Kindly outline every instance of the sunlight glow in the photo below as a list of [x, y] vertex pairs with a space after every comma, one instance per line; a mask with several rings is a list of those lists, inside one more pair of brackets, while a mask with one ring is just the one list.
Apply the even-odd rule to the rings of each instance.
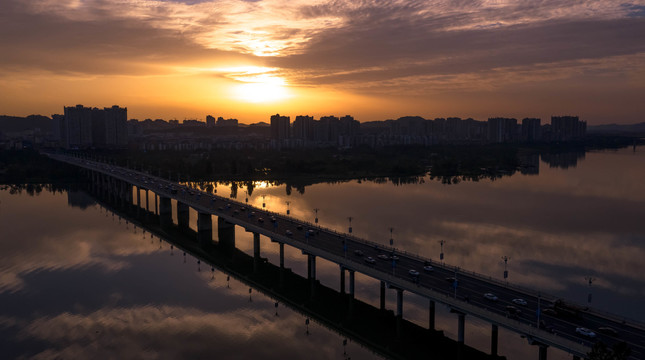
[[258, 75], [248, 76], [239, 79], [245, 83], [243, 83], [235, 86], [233, 90], [234, 97], [242, 101], [254, 103], [274, 102], [287, 99], [290, 95], [286, 88], [284, 79], [267, 74], [260, 74]]

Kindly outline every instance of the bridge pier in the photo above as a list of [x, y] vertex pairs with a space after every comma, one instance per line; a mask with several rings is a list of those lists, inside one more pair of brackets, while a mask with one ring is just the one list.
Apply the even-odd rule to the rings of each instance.
[[167, 197], [160, 197], [159, 208], [160, 224], [162, 228], [169, 227], [172, 223], [172, 206], [171, 199]]
[[197, 224], [198, 240], [201, 247], [206, 247], [212, 244], [212, 216], [210, 213], [206, 213], [198, 212]]
[[341, 266], [340, 264], [340, 290], [341, 294], [345, 294], [345, 269], [342, 264]]
[[402, 337], [403, 310], [403, 289], [395, 288], [393, 288], [397, 291], [396, 298], [396, 315], [395, 320], [396, 332], [398, 338]]
[[260, 234], [254, 232], [253, 235], [253, 269], [254, 273], [257, 273], [259, 269], [260, 259]]
[[218, 226], [218, 242], [219, 246], [226, 250], [235, 250], [235, 229], [234, 225], [226, 221], [224, 218], [219, 217], [217, 222]]
[[495, 357], [498, 355], [498, 325], [494, 324], [492, 324], [491, 333], [491, 355]]
[[148, 211], [149, 213], [149, 190], [147, 189], [145, 189], [145, 205], [146, 215]]
[[355, 271], [353, 270], [348, 269], [349, 277], [349, 294], [352, 299], [354, 298], [355, 292]]
[[386, 285], [384, 281], [380, 281], [380, 310], [385, 310], [385, 305], [386, 289]]
[[190, 217], [189, 213], [190, 213], [188, 205], [179, 201], [177, 201], [177, 217], [178, 227], [182, 229], [187, 229], [189, 226], [189, 217]]
[[308, 279], [313, 280], [317, 279], [316, 278], [316, 259], [315, 255], [307, 254], [308, 258]]
[[460, 344], [464, 344], [464, 340], [465, 336], [464, 337], [465, 331], [465, 314], [459, 311], [452, 309], [451, 310], [452, 313], [456, 313], [458, 316], [458, 343]]
[[136, 193], [136, 203], [137, 215], [141, 214], [140, 213], [141, 207], [141, 191], [140, 187], [136, 186], [135, 185]]
[[280, 261], [279, 259], [280, 265], [281, 270], [284, 269], [284, 243], [280, 242], [279, 245], [279, 250], [280, 256], [279, 254]]
[[548, 345], [542, 344], [537, 345], [539, 346], [538, 359], [541, 360], [547, 360], [547, 351]]
[[124, 193], [125, 198], [126, 208], [129, 211], [127, 212], [131, 211], [132, 207], [133, 199], [133, 185], [132, 185], [128, 183], [124, 183], [125, 189], [125, 195]]
[[435, 302], [434, 300], [429, 300], [429, 330], [435, 330], [435, 306], [436, 308]]

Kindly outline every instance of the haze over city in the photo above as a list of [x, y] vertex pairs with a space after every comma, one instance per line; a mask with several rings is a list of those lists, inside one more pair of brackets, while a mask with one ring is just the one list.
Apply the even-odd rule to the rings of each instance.
[[645, 1], [437, 1], [419, 2], [397, 1], [271, 1], [33, 0], [4, 0], [0, 6], [0, 45], [4, 51], [0, 61], [0, 113], [9, 115], [54, 114], [76, 104], [127, 105], [131, 118], [204, 119], [207, 114], [237, 118], [242, 124], [268, 120], [271, 114], [324, 116], [351, 114], [360, 122], [415, 115], [431, 118], [457, 116], [484, 119], [494, 116], [547, 118], [559, 114], [577, 114], [591, 125], [610, 123], [634, 124], [644, 120], [645, 66]]

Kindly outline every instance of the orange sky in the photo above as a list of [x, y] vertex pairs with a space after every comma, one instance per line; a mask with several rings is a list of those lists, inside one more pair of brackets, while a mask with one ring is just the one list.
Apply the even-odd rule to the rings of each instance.
[[484, 119], [490, 116], [539, 117], [546, 120], [552, 115], [577, 115], [591, 124], [645, 122], [645, 0], [557, 0], [529, 1], [523, 0], [435, 1], [375, 0], [371, 1], [239, 0], [3, 0], [0, 5], [0, 114], [18, 115], [62, 113], [63, 107], [78, 104], [102, 107], [116, 104], [128, 107], [129, 118], [204, 119], [207, 114], [237, 118], [244, 123], [268, 121], [270, 114], [352, 115], [361, 121], [380, 120], [416, 114], [428, 118], [454, 116]]

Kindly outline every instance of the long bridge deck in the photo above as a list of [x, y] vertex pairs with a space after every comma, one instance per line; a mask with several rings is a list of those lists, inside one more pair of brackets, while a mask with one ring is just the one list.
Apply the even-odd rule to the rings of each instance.
[[[355, 271], [369, 276], [398, 291], [397, 313], [402, 314], [402, 291], [408, 291], [448, 306], [460, 317], [460, 337], [463, 337], [463, 315], [471, 315], [525, 336], [531, 344], [540, 345], [542, 350], [551, 345], [570, 353], [575, 357], [585, 357], [595, 342], [600, 340], [610, 345], [620, 341], [626, 342], [632, 350], [630, 359], [645, 359], [645, 325], [614, 315], [586, 308], [573, 311], [553, 312], [558, 301], [556, 297], [523, 287], [517, 286], [412, 254], [318, 226], [295, 218], [253, 207], [231, 199], [192, 189], [180, 184], [145, 173], [125, 168], [61, 154], [48, 154], [51, 158], [118, 179], [140, 188], [152, 191], [161, 197], [175, 200], [195, 209], [198, 213], [215, 215], [229, 223], [237, 225], [251, 232], [269, 237], [274, 241], [294, 247], [313, 257], [320, 257], [339, 265], [342, 271], [349, 271], [351, 282]], [[581, 334], [578, 328], [596, 329], [611, 328], [616, 334], [597, 333], [593, 338]], [[509, 305], [520, 311], [515, 314], [509, 313]], [[546, 358], [546, 350], [540, 351], [541, 357]], [[353, 294], [353, 282], [350, 287]]]

